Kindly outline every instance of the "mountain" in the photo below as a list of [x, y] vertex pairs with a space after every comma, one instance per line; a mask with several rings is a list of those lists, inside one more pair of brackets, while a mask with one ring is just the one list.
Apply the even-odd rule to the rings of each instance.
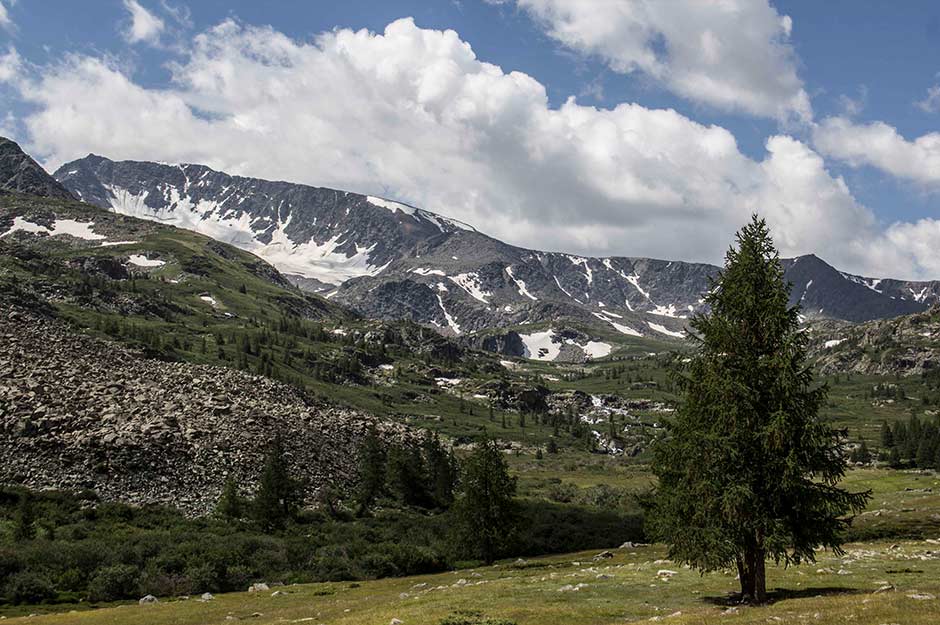
[[919, 376], [934, 386], [940, 378], [940, 305], [936, 305], [925, 311], [893, 318], [875, 320], [857, 324], [826, 320], [813, 323], [810, 327], [810, 353], [820, 371], [825, 374], [852, 373], [874, 376], [889, 376], [893, 379], [900, 376]]
[[[233, 176], [198, 165], [172, 165], [148, 162], [116, 161], [93, 155], [61, 166], [54, 177], [81, 199], [116, 212], [188, 228], [251, 251], [275, 265], [294, 282], [373, 318], [413, 320], [453, 335], [512, 330], [518, 335], [494, 339], [532, 357], [554, 355], [567, 344], [577, 345], [590, 356], [605, 350], [589, 348], [590, 339], [617, 340], [643, 338], [668, 341], [682, 337], [689, 316], [702, 309], [702, 297], [718, 268], [713, 265], [629, 257], [596, 258], [524, 249], [506, 244], [456, 220], [388, 199], [298, 184]], [[836, 318], [855, 322], [919, 312], [940, 300], [940, 282], [905, 282], [865, 278], [842, 273], [813, 255], [784, 261], [788, 279], [794, 283], [793, 300], [802, 302], [807, 318]]]
[[7, 192], [26, 193], [46, 197], [65, 199], [73, 199], [72, 194], [49, 174], [35, 161], [22, 150], [18, 144], [4, 137], [0, 137], [0, 193]]

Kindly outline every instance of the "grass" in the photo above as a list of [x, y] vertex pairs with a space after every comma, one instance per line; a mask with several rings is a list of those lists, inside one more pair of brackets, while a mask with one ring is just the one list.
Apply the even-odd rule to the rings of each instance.
[[[899, 543], [878, 542], [849, 544], [843, 556], [820, 551], [817, 562], [788, 568], [770, 566], [768, 577], [773, 603], [765, 607], [729, 607], [728, 599], [738, 586], [730, 570], [703, 575], [666, 561], [665, 549], [659, 545], [617, 550], [611, 559], [592, 560], [598, 552], [585, 552], [440, 574], [368, 582], [295, 585], [257, 593], [230, 593], [206, 602], [193, 599], [164, 601], [149, 605], [121, 605], [96, 610], [7, 620], [12, 625], [21, 621], [33, 625], [126, 625], [144, 623], [151, 625], [209, 625], [243, 621], [260, 624], [305, 622], [344, 625], [386, 625], [396, 618], [407, 624], [433, 625], [458, 611], [527, 624], [603, 625], [654, 619], [678, 625], [696, 623], [832, 623], [929, 625], [935, 623], [940, 607], [938, 599], [915, 599], [908, 595], [940, 595], [940, 548], [934, 543], [908, 541]], [[888, 584], [895, 589], [884, 592], [874, 592]], [[675, 575], [659, 575], [659, 571], [675, 571]]]

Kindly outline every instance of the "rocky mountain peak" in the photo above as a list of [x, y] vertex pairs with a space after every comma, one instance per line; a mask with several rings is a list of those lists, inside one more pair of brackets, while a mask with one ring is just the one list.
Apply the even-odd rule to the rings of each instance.
[[7, 192], [20, 193], [63, 199], [74, 199], [73, 195], [61, 184], [44, 170], [37, 162], [24, 152], [16, 142], [4, 137], [0, 137], [0, 192]]

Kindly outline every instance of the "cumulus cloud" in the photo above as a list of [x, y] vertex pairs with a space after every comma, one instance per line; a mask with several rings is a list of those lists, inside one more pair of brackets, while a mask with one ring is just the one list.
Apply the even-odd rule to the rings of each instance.
[[517, 4], [543, 25], [550, 36], [572, 50], [599, 57], [614, 70], [622, 73], [643, 72], [682, 97], [723, 110], [736, 111], [758, 116], [806, 121], [813, 117], [810, 101], [797, 72], [795, 52], [789, 42], [792, 24], [789, 16], [779, 14], [764, 0], [724, 0], [720, 2], [640, 0], [602, 1], [568, 0], [516, 0]]
[[813, 130], [814, 145], [825, 155], [841, 160], [854, 167], [871, 166], [897, 177], [913, 181], [929, 187], [940, 187], [940, 132], [932, 132], [908, 141], [893, 127], [881, 121], [859, 124], [843, 117], [832, 117], [826, 119]]
[[157, 44], [166, 26], [163, 20], [144, 7], [136, 0], [124, 0], [124, 6], [130, 15], [130, 22], [122, 34], [129, 43], [144, 43]]
[[[91, 151], [114, 158], [203, 163], [236, 174], [297, 181], [399, 199], [466, 221], [508, 242], [538, 249], [558, 249], [577, 253], [637, 255], [718, 262], [734, 231], [755, 211], [768, 217], [785, 255], [819, 252], [845, 270], [880, 274], [888, 268], [903, 276], [918, 275], [934, 262], [929, 246], [913, 255], [891, 255], [893, 239], [885, 238], [870, 212], [856, 201], [842, 180], [829, 174], [821, 157], [803, 142], [784, 135], [769, 138], [761, 161], [742, 154], [728, 129], [697, 123], [673, 110], [655, 110], [627, 102], [608, 110], [580, 105], [572, 98], [556, 109], [549, 106], [545, 87], [530, 76], [480, 61], [456, 32], [418, 28], [410, 18], [391, 22], [382, 34], [340, 28], [304, 43], [269, 28], [249, 27], [230, 20], [196, 36], [186, 60], [170, 66], [173, 84], [166, 89], [145, 88], [105, 59], [76, 55], [18, 82], [21, 95], [32, 107], [23, 121], [32, 147], [52, 168]], [[878, 242], [891, 265], [873, 265], [868, 251]]]

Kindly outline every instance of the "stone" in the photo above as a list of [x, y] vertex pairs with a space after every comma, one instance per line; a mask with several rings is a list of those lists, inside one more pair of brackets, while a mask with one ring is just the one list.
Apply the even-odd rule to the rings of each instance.
[[139, 603], [140, 605], [156, 603], [159, 601], [155, 596], [149, 594], [139, 599]]

